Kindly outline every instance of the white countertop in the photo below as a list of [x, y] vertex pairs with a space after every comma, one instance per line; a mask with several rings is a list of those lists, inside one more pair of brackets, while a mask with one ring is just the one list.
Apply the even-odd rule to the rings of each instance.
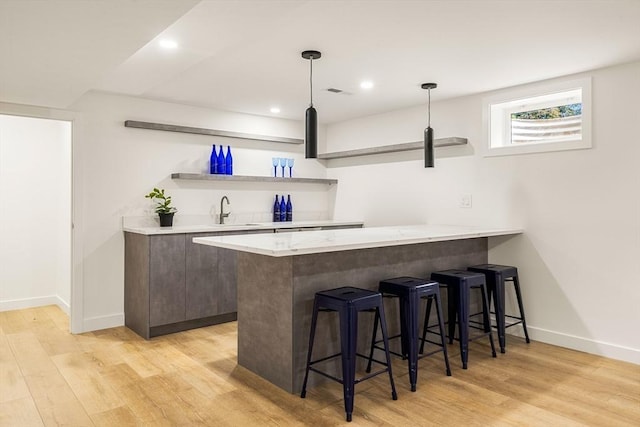
[[363, 225], [363, 221], [345, 221], [323, 220], [318, 220], [314, 221], [274, 222], [239, 223], [239, 224], [234, 223], [221, 225], [220, 224], [200, 225], [184, 225], [171, 227], [149, 226], [123, 226], [123, 231], [146, 235], [178, 234], [183, 233], [218, 232], [261, 230], [296, 228], [319, 227], [325, 227], [356, 226]]
[[518, 234], [523, 233], [522, 229], [440, 225], [415, 225], [413, 226], [395, 226], [301, 232], [295, 233], [283, 233], [210, 237], [193, 238], [193, 242], [197, 243], [247, 252], [277, 257], [370, 248], [475, 238]]

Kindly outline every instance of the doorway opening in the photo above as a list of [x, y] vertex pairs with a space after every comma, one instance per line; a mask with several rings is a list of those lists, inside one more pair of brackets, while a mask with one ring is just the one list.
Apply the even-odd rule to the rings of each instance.
[[72, 260], [72, 121], [66, 120], [0, 114], [0, 237], [0, 311], [10, 310], [56, 304], [71, 317]]

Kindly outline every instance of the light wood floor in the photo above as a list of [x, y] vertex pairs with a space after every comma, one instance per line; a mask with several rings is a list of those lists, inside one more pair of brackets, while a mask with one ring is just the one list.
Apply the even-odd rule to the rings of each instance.
[[[0, 426], [65, 425], [75, 426], [180, 425], [240, 426], [345, 425], [341, 386], [333, 381], [310, 389], [305, 400], [278, 389], [236, 364], [236, 323], [213, 326], [145, 341], [124, 327], [77, 335], [68, 334], [68, 317], [55, 306], [0, 313]], [[418, 392], [410, 393], [405, 362], [398, 359], [394, 367], [399, 400], [391, 401], [387, 377], [382, 375], [357, 386], [352, 426], [424, 426], [428, 425], [477, 426], [549, 426], [592, 425], [611, 426], [640, 426], [640, 366], [629, 364], [535, 342], [528, 345], [518, 338], [508, 337], [507, 354], [491, 359], [487, 345], [477, 342], [471, 344], [469, 370], [461, 370], [456, 346], [450, 346], [453, 377], [446, 377], [440, 355], [420, 360]]]

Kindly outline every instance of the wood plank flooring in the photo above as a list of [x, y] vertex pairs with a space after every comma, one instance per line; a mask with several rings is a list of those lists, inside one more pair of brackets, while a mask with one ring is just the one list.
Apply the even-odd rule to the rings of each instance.
[[[169, 335], [146, 341], [124, 327], [77, 335], [68, 334], [68, 317], [55, 305], [0, 313], [0, 426], [197, 426], [324, 426], [345, 425], [341, 385], [331, 382], [309, 389], [306, 399], [286, 393], [236, 364], [236, 322]], [[445, 376], [441, 355], [420, 360], [418, 392], [410, 393], [406, 363], [394, 358], [394, 375], [399, 397], [397, 401], [391, 401], [387, 376], [381, 375], [357, 386], [352, 426], [640, 426], [640, 366], [535, 342], [528, 345], [520, 338], [508, 336], [507, 353], [491, 359], [488, 344], [472, 342], [468, 370], [461, 370], [458, 351], [455, 345], [449, 346], [453, 377]]]

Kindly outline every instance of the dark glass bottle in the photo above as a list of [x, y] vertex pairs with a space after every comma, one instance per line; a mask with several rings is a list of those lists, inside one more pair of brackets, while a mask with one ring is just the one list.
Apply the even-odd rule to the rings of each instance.
[[220, 149], [220, 150], [217, 157], [217, 173], [222, 175], [226, 174], [226, 167], [225, 158], [223, 150], [223, 146], [221, 144]]
[[227, 153], [225, 159], [225, 169], [226, 175], [233, 175], [233, 160], [230, 148], [230, 146], [227, 146]]
[[286, 204], [285, 200], [284, 195], [282, 195], [280, 205], [280, 221], [282, 222], [286, 221]]
[[275, 198], [275, 202], [273, 210], [273, 221], [276, 222], [280, 222], [280, 203], [278, 197], [278, 195], [276, 195]]
[[291, 196], [289, 195], [287, 196], [286, 209], [286, 221], [292, 221], [292, 209]]
[[210, 174], [216, 174], [218, 173], [217, 164], [217, 158], [216, 145], [214, 144], [213, 143], [212, 150], [210, 157], [210, 166], [209, 170]]

